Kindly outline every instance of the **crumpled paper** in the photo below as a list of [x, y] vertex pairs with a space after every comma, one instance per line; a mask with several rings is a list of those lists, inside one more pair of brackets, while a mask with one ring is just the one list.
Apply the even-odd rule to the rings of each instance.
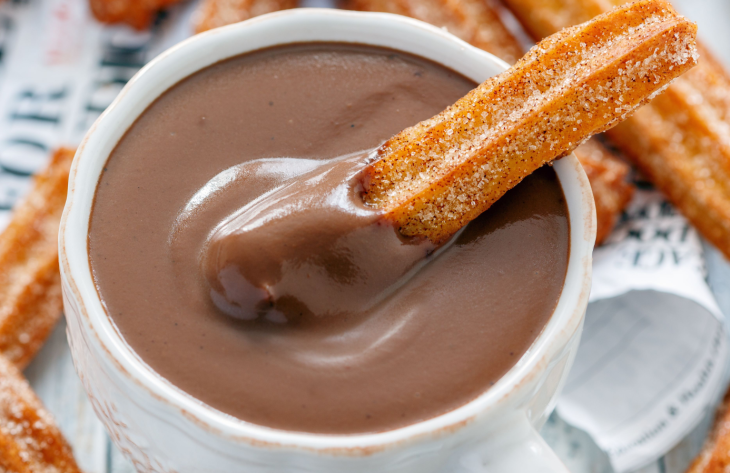
[[722, 387], [728, 348], [720, 310], [707, 284], [702, 246], [696, 230], [656, 191], [641, 185], [629, 207], [606, 244], [594, 250], [594, 276], [583, 336], [576, 360], [558, 403], [558, 412], [564, 420], [586, 431], [607, 454], [616, 472], [631, 471], [657, 459], [691, 431], [713, 405]]

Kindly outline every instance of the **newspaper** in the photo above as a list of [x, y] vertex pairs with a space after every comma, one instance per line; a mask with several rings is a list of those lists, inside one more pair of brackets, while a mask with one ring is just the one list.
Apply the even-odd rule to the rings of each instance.
[[190, 18], [194, 5], [190, 3], [176, 9], [148, 32], [139, 33], [125, 27], [107, 27], [95, 21], [88, 10], [88, 2], [81, 0], [9, 0], [0, 3], [0, 229], [6, 225], [11, 208], [28, 189], [31, 176], [45, 164], [51, 151], [60, 146], [77, 146], [90, 126], [113, 100], [128, 80], [151, 58], [192, 34]]
[[[702, 249], [696, 232], [653, 190], [641, 189], [607, 245], [595, 250], [594, 283], [581, 350], [557, 408], [562, 418], [587, 431], [608, 454], [617, 472], [630, 471], [661, 456], [688, 432], [711, 406], [722, 386], [722, 374], [727, 356], [727, 344], [719, 310], [705, 281]], [[155, 55], [192, 34], [190, 17], [195, 2], [185, 3], [161, 17], [149, 32], [135, 32], [125, 27], [103, 26], [92, 19], [85, 0], [6, 0], [0, 3], [0, 230], [6, 225], [12, 208], [28, 190], [31, 176], [45, 164], [51, 151], [60, 146], [77, 146], [88, 128], [134, 74]], [[308, 0], [307, 6], [332, 6], [330, 0]]]
[[722, 315], [706, 282], [702, 245], [695, 229], [657, 192], [640, 182], [635, 197], [606, 244], [594, 250], [594, 278], [583, 336], [576, 360], [558, 404], [558, 412], [564, 420], [588, 432], [608, 455], [615, 470], [619, 473], [636, 469], [657, 459], [691, 431], [713, 405], [722, 388], [728, 349]]

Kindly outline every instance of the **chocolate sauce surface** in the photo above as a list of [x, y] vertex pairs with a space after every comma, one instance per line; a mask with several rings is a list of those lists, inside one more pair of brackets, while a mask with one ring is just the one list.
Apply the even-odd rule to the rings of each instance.
[[[225, 219], [213, 230], [201, 257], [201, 268], [211, 288], [211, 298], [218, 309], [231, 316], [244, 320], [264, 319], [272, 323], [306, 326], [331, 323], [334, 317], [360, 318], [368, 316], [370, 310], [404, 285], [426, 265], [449, 247], [452, 240], [438, 247], [425, 238], [406, 238], [378, 209], [365, 205], [362, 198], [362, 170], [373, 159], [369, 153], [358, 152], [333, 159], [309, 162], [310, 169], [243, 206]], [[240, 166], [236, 172], [254, 165], [259, 179], [264, 173], [274, 174], [269, 164], [254, 160]]]
[[[145, 111], [112, 151], [98, 186], [90, 222], [89, 247], [92, 272], [106, 310], [125, 340], [150, 367], [172, 383], [212, 407], [249, 422], [294, 431], [339, 434], [387, 431], [436, 416], [465, 404], [486, 390], [516, 363], [540, 333], [557, 304], [567, 270], [569, 247], [567, 209], [554, 171], [550, 167], [536, 171], [455, 237], [447, 247], [432, 253], [433, 248], [393, 238], [354, 237], [342, 252], [338, 242], [341, 226], [326, 206], [308, 208], [295, 231], [276, 220], [247, 241], [257, 252], [246, 251], [236, 261], [243, 261], [251, 278], [268, 271], [283, 282], [289, 273], [298, 275], [289, 286], [306, 304], [297, 299], [282, 311], [263, 311], [261, 317], [243, 317], [240, 312], [250, 304], [243, 295], [229, 310], [221, 310], [206, 276], [206, 256], [213, 236], [243, 208], [250, 208], [285, 188], [299, 190], [308, 178], [308, 199], [319, 199], [335, 186], [320, 184], [352, 177], [369, 152], [395, 133], [436, 114], [476, 86], [468, 79], [428, 61], [390, 50], [357, 45], [317, 43], [270, 48], [219, 63], [193, 75], [170, 89]], [[308, 269], [303, 252], [286, 247], [297, 242], [324, 252], [325, 260]], [[358, 247], [367, 250], [367, 282], [358, 281]], [[391, 270], [419, 261], [405, 280]], [[264, 270], [271, 258], [297, 262]], [[306, 287], [307, 271], [325, 271]], [[384, 241], [381, 252], [361, 242]]]

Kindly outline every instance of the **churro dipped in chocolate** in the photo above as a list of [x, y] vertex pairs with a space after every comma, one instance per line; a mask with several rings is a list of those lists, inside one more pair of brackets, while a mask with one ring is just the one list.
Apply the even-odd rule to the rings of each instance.
[[50, 415], [44, 408], [19, 370], [6, 358], [0, 355], [0, 471], [16, 473], [80, 473], [81, 471], [76, 464], [70, 448]]
[[[498, 14], [485, 0], [352, 0], [345, 4], [347, 8], [362, 11], [394, 13], [418, 19], [446, 29], [453, 34], [475, 46], [485, 50], [512, 64], [524, 54], [518, 41], [503, 23]], [[633, 186], [626, 180], [629, 170], [628, 166], [595, 139], [590, 139], [585, 144], [578, 147], [574, 153], [583, 166], [590, 181], [596, 205], [597, 227], [596, 244], [601, 244], [610, 233], [620, 214], [625, 208], [633, 194]]]
[[538, 167], [568, 154], [592, 135], [613, 126], [665, 87], [670, 81], [694, 65], [696, 27], [661, 0], [645, 0], [600, 16], [585, 24], [564, 31], [540, 43], [508, 71], [488, 80], [438, 115], [402, 131], [372, 153], [348, 156], [325, 166], [314, 166], [295, 182], [283, 186], [239, 210], [212, 231], [202, 259], [203, 273], [210, 285], [213, 302], [223, 311], [239, 318], [254, 319], [262, 315], [280, 323], [293, 317], [318, 323], [323, 318], [306, 316], [361, 313], [379, 302], [417, 272], [457, 232]]
[[74, 154], [74, 150], [62, 149], [55, 153], [46, 169], [36, 176], [33, 188], [23, 202], [16, 207], [9, 225], [0, 235], [0, 353], [21, 369], [26, 366], [43, 344], [62, 313], [62, 302], [58, 254], [58, 229], [67, 193], [69, 170]]
[[[727, 130], [730, 125], [730, 76], [706, 48], [699, 44], [700, 58], [696, 67], [673, 83], [666, 91], [623, 123], [608, 132], [609, 137], [669, 199], [709, 241], [730, 258], [730, 171], [727, 164], [730, 160], [730, 146]], [[527, 31], [537, 39], [574, 24], [582, 22], [616, 5], [624, 4], [625, 0], [598, 1], [594, 0], [560, 0], [548, 2], [537, 0], [505, 0], [506, 4], [520, 20]]]
[[234, 23], [240, 22], [257, 16], [282, 10], [294, 8], [297, 6], [297, 0], [204, 0], [198, 10], [195, 25], [195, 29], [197, 33]]
[[697, 57], [694, 40], [697, 26], [677, 14], [665, 1], [640, 1], [599, 16], [582, 25], [566, 29], [542, 41], [508, 71], [487, 81], [441, 114], [404, 131], [384, 144], [378, 152], [378, 160], [366, 171], [365, 202], [384, 211], [387, 219], [394, 222], [402, 235], [425, 237], [436, 243], [443, 242], [538, 167], [567, 154], [593, 134], [610, 129], [659, 92], [676, 77], [692, 67]]

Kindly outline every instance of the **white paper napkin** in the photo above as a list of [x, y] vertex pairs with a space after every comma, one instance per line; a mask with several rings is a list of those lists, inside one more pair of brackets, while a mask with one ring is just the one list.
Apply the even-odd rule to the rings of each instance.
[[706, 282], [702, 247], [696, 232], [656, 190], [638, 190], [624, 217], [606, 244], [594, 251], [594, 277], [583, 337], [576, 360], [558, 404], [558, 412], [568, 422], [588, 432], [600, 447], [607, 452], [614, 468], [619, 473], [635, 469], [657, 459], [688, 433], [711, 407], [721, 388], [728, 349], [720, 311]]

